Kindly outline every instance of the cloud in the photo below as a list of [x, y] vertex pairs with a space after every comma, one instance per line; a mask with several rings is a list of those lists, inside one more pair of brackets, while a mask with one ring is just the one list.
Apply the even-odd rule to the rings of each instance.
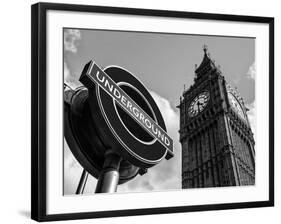
[[70, 71], [65, 61], [64, 64], [64, 77], [67, 78], [70, 76]]
[[64, 194], [67, 195], [71, 194], [75, 194], [82, 171], [82, 168], [73, 155], [68, 146], [66, 141], [64, 139], [64, 186]]
[[64, 62], [64, 83], [65, 83], [71, 87], [72, 88], [76, 88], [77, 86], [77, 81], [75, 77], [75, 76], [72, 75], [68, 66], [66, 62]]
[[73, 29], [65, 29], [64, 32], [64, 49], [65, 51], [69, 51], [73, 53], [76, 53], [77, 51], [77, 46], [78, 42], [77, 41], [81, 39], [81, 32], [79, 30]]
[[253, 79], [255, 79], [256, 72], [256, 68], [255, 63], [254, 61], [251, 66], [249, 68], [247, 74], [247, 76]]
[[246, 103], [246, 104], [250, 104], [254, 102], [255, 98], [255, 72], [256, 74], [255, 66], [255, 62], [253, 62], [249, 67], [247, 73], [240, 78], [237, 85], [240, 93]]
[[64, 32], [64, 53], [65, 51], [64, 60], [64, 82], [70, 86], [74, 88], [78, 86], [79, 84], [77, 77], [75, 77], [71, 71], [71, 64], [68, 64], [68, 53], [66, 52], [69, 52], [73, 54], [76, 54], [78, 50], [77, 45], [78, 47], [79, 42], [78, 42], [81, 38], [81, 33], [79, 30], [71, 29], [65, 29]]
[[71, 73], [70, 75], [70, 71], [68, 67], [66, 62], [64, 62], [64, 81], [69, 82], [68, 80], [72, 78]]
[[[256, 137], [256, 115], [255, 98], [255, 94], [254, 97], [253, 101], [247, 103], [246, 106], [249, 110], [247, 113], [251, 128], [254, 135], [254, 140]], [[251, 80], [255, 80], [256, 72], [256, 66], [254, 61], [251, 66], [250, 66], [246, 75], [246, 79], [247, 78]], [[254, 87], [253, 89], [255, 89]]]
[[253, 133], [254, 134], [254, 138], [256, 141], [256, 112], [255, 101], [250, 104], [246, 104], [246, 107], [250, 110], [247, 113], [249, 122]]
[[77, 77], [75, 77], [71, 71], [71, 64], [68, 64], [68, 52], [70, 52], [72, 54], [76, 54], [78, 50], [77, 45], [78, 47], [79, 42], [78, 42], [81, 38], [81, 33], [79, 30], [71, 29], [65, 29], [64, 32], [64, 53], [65, 51], [64, 60], [64, 82], [70, 86], [70, 87], [75, 88], [79, 85], [79, 83], [77, 79]]

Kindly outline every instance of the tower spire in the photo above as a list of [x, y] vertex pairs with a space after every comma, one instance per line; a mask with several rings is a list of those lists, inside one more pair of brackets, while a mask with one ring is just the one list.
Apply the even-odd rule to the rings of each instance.
[[208, 47], [205, 43], [203, 46], [204, 55], [203, 59], [201, 63], [198, 67], [195, 68], [196, 77], [198, 77], [202, 75], [202, 73], [205, 73], [207, 67], [208, 69], [208, 67], [212, 68], [212, 62], [210, 58], [210, 56], [208, 52]]
[[205, 44], [204, 43], [203, 48], [204, 54], [207, 54], [208, 48], [209, 47]]

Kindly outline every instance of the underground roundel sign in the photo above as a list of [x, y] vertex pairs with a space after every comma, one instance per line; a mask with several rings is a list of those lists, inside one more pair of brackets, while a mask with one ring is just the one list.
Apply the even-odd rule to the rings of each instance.
[[95, 62], [91, 61], [84, 67], [80, 80], [88, 89], [88, 103], [90, 108], [92, 119], [95, 121], [97, 132], [106, 149], [115, 151], [125, 159], [129, 161], [134, 165], [140, 167], [150, 167], [158, 163], [164, 158], [168, 159], [173, 157], [173, 142], [166, 132], [166, 128], [163, 118], [159, 109], [149, 92], [139, 80], [125, 69], [115, 66], [110, 66], [102, 70]]

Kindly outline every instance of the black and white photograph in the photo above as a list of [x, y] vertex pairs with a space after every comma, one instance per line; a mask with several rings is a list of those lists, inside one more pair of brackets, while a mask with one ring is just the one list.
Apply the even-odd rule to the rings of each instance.
[[[78, 194], [89, 195], [97, 193], [123, 193], [180, 190], [195, 188], [244, 187], [255, 187], [255, 150], [256, 134], [255, 79], [255, 38], [240, 36], [225, 36], [140, 32], [67, 28], [63, 28], [64, 108], [64, 126], [63, 187], [65, 196]], [[146, 156], [150, 158], [157, 155], [141, 155], [159, 149], [165, 151], [154, 161], [142, 161]], [[161, 142], [168, 135], [174, 144], [170, 148]], [[125, 97], [119, 97], [118, 87], [125, 92]], [[98, 80], [86, 78], [87, 74], [96, 75]], [[134, 102], [141, 108], [137, 111], [130, 101]], [[106, 73], [113, 80], [114, 84], [107, 80]], [[129, 73], [130, 78], [122, 77], [124, 73]], [[143, 150], [140, 154], [134, 151]], [[118, 143], [111, 145], [116, 139]], [[146, 114], [150, 118], [146, 121]], [[154, 127], [151, 119], [156, 123]], [[152, 133], [148, 128], [152, 126]], [[144, 116], [140, 111], [144, 110]]]
[[281, 156], [281, 116], [281, 87], [280, 43], [281, 37], [281, 14], [277, 2], [272, 0], [255, 2], [242, 0], [198, 0], [194, 1], [178, 0], [169, 1], [153, 0], [99, 0], [27, 1], [14, 0], [3, 2], [1, 13], [1, 119], [1, 188], [0, 223], [28, 223], [93, 224], [214, 224], [260, 224], [279, 223], [281, 211], [281, 199], [278, 194], [281, 184], [281, 164], [278, 160]]
[[32, 185], [31, 190], [32, 218], [38, 221], [47, 221], [186, 212], [274, 206], [273, 106], [273, 39], [274, 18], [171, 11], [44, 3], [39, 3], [32, 6], [32, 118]]

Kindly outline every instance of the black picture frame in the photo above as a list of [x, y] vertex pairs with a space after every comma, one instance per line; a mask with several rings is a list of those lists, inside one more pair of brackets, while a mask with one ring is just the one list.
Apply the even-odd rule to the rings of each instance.
[[[130, 8], [108, 7], [83, 5], [43, 3], [32, 4], [31, 17], [31, 23], [32, 27], [31, 34], [31, 89], [31, 94], [32, 98], [31, 111], [32, 143], [31, 163], [31, 218], [38, 221], [48, 221], [78, 219], [106, 217], [125, 216], [153, 214], [186, 212], [214, 210], [263, 207], [274, 206], [274, 18], [268, 17], [261, 17], [219, 14], [200, 13], [177, 11], [170, 11]], [[46, 213], [46, 143], [46, 126], [47, 128], [46, 112], [46, 35], [47, 18], [46, 14], [48, 10], [60, 10], [72, 12], [83, 12], [88, 13], [95, 12], [116, 14], [148, 16], [158, 17], [183, 18], [225, 21], [262, 23], [261, 24], [269, 24], [269, 117], [269, 200], [265, 201], [261, 201], [237, 203], [215, 204], [188, 206], [166, 207], [143, 209], [120, 210], [96, 212], [57, 214], [50, 215]]]

